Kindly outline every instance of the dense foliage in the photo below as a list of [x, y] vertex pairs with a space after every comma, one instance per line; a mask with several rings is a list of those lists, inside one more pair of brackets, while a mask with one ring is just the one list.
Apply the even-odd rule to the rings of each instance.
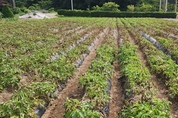
[[[73, 74], [76, 69], [81, 65], [81, 61], [87, 56], [90, 51], [92, 45], [96, 36], [99, 32], [103, 30], [104, 24], [108, 25], [109, 20], [105, 19], [99, 20], [93, 18], [85, 20], [72, 18], [73, 19], [62, 18], [60, 19], [49, 19], [42, 20], [32, 21], [20, 21], [4, 22], [0, 22], [0, 32], [2, 32], [0, 35], [0, 83], [0, 97], [4, 89], [12, 87], [14, 89], [13, 94], [10, 100], [4, 101], [0, 101], [0, 117], [27, 118], [30, 116], [36, 117], [34, 110], [39, 105], [43, 106], [53, 97], [60, 91], [64, 88], [67, 81]], [[57, 86], [60, 86], [60, 89], [57, 89]]]
[[119, 11], [118, 7], [119, 9], [119, 5], [115, 4], [117, 3], [112, 2], [108, 2], [106, 3], [105, 3], [101, 6], [103, 7], [100, 7], [97, 5], [92, 8], [93, 10], [98, 11], [108, 11], [106, 12], [111, 11]]
[[75, 11], [67, 10], [58, 10], [58, 14], [61, 15], [68, 16], [72, 16], [87, 17], [148, 17], [163, 18], [176, 18], [176, 13], [164, 13], [156, 12], [152, 13], [148, 12], [127, 12], [111, 11], [103, 11], [99, 10], [98, 12], [98, 10], [94, 11], [90, 11], [74, 10]]
[[[125, 1], [121, 0], [73, 0], [74, 4], [74, 9], [81, 9], [85, 10], [87, 9], [91, 9], [95, 6], [98, 5], [100, 8], [104, 3], [109, 2], [114, 2], [119, 5], [119, 9], [124, 11], [127, 10], [127, 6], [130, 5], [132, 5], [136, 8], [134, 9], [140, 11], [144, 9], [144, 10], [153, 11], [158, 11], [159, 9], [159, 0], [123, 0]], [[27, 7], [27, 8], [31, 7], [31, 6], [40, 8], [45, 9], [53, 8], [58, 9], [69, 9], [71, 8], [71, 4], [70, 0], [15, 0], [16, 2], [16, 6], [19, 7]], [[168, 3], [168, 11], [173, 11], [174, 9], [175, 0], [169, 0]], [[162, 9], [164, 9], [165, 2], [166, 1], [162, 0]], [[1, 4], [4, 4], [5, 0], [0, 0], [0, 7], [1, 9]], [[12, 0], [8, 0], [6, 1], [7, 4], [7, 1], [12, 5]]]
[[8, 6], [9, 5], [3, 5], [2, 12], [4, 18], [13, 18], [14, 16], [11, 10]]
[[[87, 118], [88, 117], [99, 118], [113, 108], [107, 106], [111, 97], [114, 100], [110, 93], [110, 86], [113, 79], [115, 69], [120, 69], [119, 74], [115, 79], [121, 81], [123, 85], [123, 92], [125, 97], [123, 101], [124, 105], [119, 114], [120, 118], [138, 118], [142, 117], [163, 118], [170, 118], [170, 112], [171, 104], [175, 105], [175, 103], [171, 102], [170, 98], [176, 98], [178, 94], [178, 66], [175, 61], [178, 59], [178, 43], [177, 39], [178, 23], [161, 19], [143, 18], [122, 18], [118, 19], [112, 18], [78, 18], [61, 17], [54, 19], [34, 20], [24, 21], [0, 22], [0, 83], [0, 96], [8, 88], [13, 89], [12, 96], [7, 99], [0, 100], [0, 117], [5, 118], [19, 118], [38, 117], [36, 111], [37, 106], [46, 106], [50, 100], [54, 98], [63, 91], [68, 80], [72, 78], [73, 74], [83, 62], [87, 56], [92, 50], [96, 50], [96, 56], [89, 67], [85, 74], [81, 74], [79, 81], [79, 85], [85, 93], [78, 97], [71, 95], [64, 104], [66, 108], [65, 117]], [[166, 99], [157, 97], [157, 91], [162, 92], [153, 81], [154, 78], [161, 82], [166, 87], [165, 91]], [[171, 52], [169, 55], [156, 47], [154, 47], [159, 44]], [[154, 38], [158, 43], [154, 43], [144, 37], [143, 32]], [[115, 49], [114, 39], [118, 38], [119, 46], [118, 50]], [[117, 59], [119, 63], [119, 68], [113, 68], [112, 64]], [[98, 40], [102, 42], [100, 47], [95, 49]], [[139, 54], [139, 49], [143, 56], [143, 61]], [[104, 30], [107, 26], [109, 31]], [[103, 41], [99, 39], [103, 36]]]

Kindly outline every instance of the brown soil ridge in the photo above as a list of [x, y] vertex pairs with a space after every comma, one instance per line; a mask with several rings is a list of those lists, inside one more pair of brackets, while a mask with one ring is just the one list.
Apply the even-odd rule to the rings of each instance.
[[104, 37], [107, 33], [108, 35], [109, 28], [107, 28], [99, 35], [100, 36], [99, 39], [100, 40], [96, 43], [94, 48], [86, 58], [81, 66], [79, 67], [77, 72], [75, 72], [73, 77], [71, 78], [73, 79], [68, 80], [66, 88], [59, 94], [58, 98], [50, 102], [50, 103], [47, 108], [46, 112], [43, 114], [42, 118], [63, 118], [65, 114], [65, 109], [64, 104], [67, 98], [71, 97], [72, 96], [73, 96], [79, 92], [77, 91], [81, 91], [81, 90], [78, 86], [78, 78], [83, 75], [84, 75], [90, 65], [92, 60], [95, 58], [96, 54], [96, 50], [102, 43], [104, 39]]
[[171, 103], [172, 103], [171, 106], [171, 117], [174, 118], [178, 118], [178, 97], [177, 95], [174, 99], [170, 99]]

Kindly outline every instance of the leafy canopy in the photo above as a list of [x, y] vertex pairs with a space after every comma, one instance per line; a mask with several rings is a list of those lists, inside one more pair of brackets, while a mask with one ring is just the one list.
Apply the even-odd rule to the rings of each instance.
[[118, 7], [119, 9], [119, 5], [113, 2], [108, 2], [106, 3], [105, 3], [101, 6], [103, 7], [100, 7], [97, 5], [93, 7], [93, 10], [98, 11], [119, 11]]
[[13, 18], [14, 16], [14, 15], [8, 5], [3, 5], [2, 12], [4, 18]]

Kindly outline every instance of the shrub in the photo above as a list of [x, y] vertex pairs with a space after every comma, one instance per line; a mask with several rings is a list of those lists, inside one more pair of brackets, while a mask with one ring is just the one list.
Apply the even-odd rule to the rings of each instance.
[[104, 3], [102, 7], [102, 11], [119, 11], [118, 7], [119, 9], [119, 5], [113, 2], [106, 2], [108, 3]]
[[34, 16], [37, 15], [35, 11], [33, 14]]
[[75, 11], [65, 10], [58, 10], [58, 14], [60, 15], [69, 16], [78, 16], [81, 17], [79, 16], [86, 17], [90, 17], [90, 11], [74, 10]]
[[29, 13], [31, 11], [25, 7], [23, 7], [22, 6], [21, 11], [25, 13]]
[[3, 5], [2, 11], [3, 17], [4, 18], [13, 18], [14, 16], [13, 12], [11, 10], [8, 5]]
[[35, 10], [40, 10], [42, 8], [38, 5], [40, 4], [33, 4], [33, 5], [35, 8]]
[[114, 12], [98, 11], [88, 11], [76, 10], [72, 11], [68, 10], [58, 10], [58, 14], [60, 15], [69, 16], [73, 16], [88, 17], [148, 17], [163, 18], [176, 18], [177, 14], [176, 16], [176, 13], [168, 13], [152, 12]]
[[29, 9], [30, 10], [35, 10], [35, 7], [34, 6], [30, 6]]
[[128, 5], [127, 7], [127, 11], [129, 11], [133, 12], [135, 8], [134, 5]]
[[28, 8], [31, 10], [40, 10], [41, 9], [39, 5], [38, 4], [34, 4]]
[[50, 8], [49, 10], [48, 8], [48, 12], [54, 12], [54, 8]]
[[21, 11], [22, 10], [18, 7], [14, 7], [16, 8], [13, 8], [13, 13], [15, 14], [19, 14]]
[[97, 5], [92, 8], [94, 11], [119, 11], [118, 6], [119, 8], [119, 5], [113, 2], [108, 2], [106, 3], [105, 3], [101, 6], [103, 7], [100, 7]]
[[0, 19], [2, 19], [3, 15], [0, 11]]
[[138, 7], [135, 8], [135, 12], [136, 11], [144, 12], [142, 11], [146, 12], [151, 11], [155, 11], [154, 7], [150, 4], [143, 4], [145, 3], [142, 4]]
[[100, 8], [97, 4], [96, 6], [94, 6], [91, 8], [95, 11], [101, 11], [101, 6]]

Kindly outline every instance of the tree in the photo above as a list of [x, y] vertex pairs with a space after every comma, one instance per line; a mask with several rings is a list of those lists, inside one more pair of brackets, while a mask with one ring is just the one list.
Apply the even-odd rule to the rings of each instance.
[[146, 4], [142, 3], [139, 7], [136, 8], [136, 11], [144, 11], [145, 12], [150, 11], [154, 11], [154, 7], [150, 4]]
[[2, 11], [3, 5], [6, 4], [10, 7], [12, 6], [9, 4], [10, 3], [5, 0], [0, 0], [0, 11]]
[[3, 18], [13, 18], [14, 16], [14, 15], [8, 5], [6, 4], [5, 6], [4, 4], [2, 10]]
[[71, 9], [73, 12], [74, 7], [73, 9], [73, 0], [71, 0]]
[[89, 10], [91, 5], [91, 0], [85, 0], [86, 4], [87, 2], [88, 8]]
[[159, 11], [161, 11], [162, 0], [160, 0], [159, 7]]
[[101, 6], [103, 7], [100, 7], [97, 5], [93, 7], [93, 10], [100, 11], [119, 11], [118, 7], [119, 9], [119, 5], [113, 2], [108, 2], [106, 3], [105, 3]]
[[135, 8], [134, 5], [128, 5], [127, 7], [127, 11], [132, 11], [133, 12]]
[[97, 5], [91, 8], [95, 11], [101, 11], [102, 10], [101, 7], [100, 7]]
[[106, 2], [108, 3], [104, 3], [102, 7], [102, 10], [105, 11], [119, 11], [118, 7], [119, 9], [119, 5], [113, 2]]
[[40, 0], [36, 3], [39, 4], [40, 8], [45, 9], [49, 9], [52, 2], [51, 0]]
[[168, 0], [165, 0], [165, 12], [167, 12], [167, 10]]
[[[148, 6], [147, 7], [151, 5], [152, 7], [152, 11], [157, 11], [161, 9], [161, 7], [163, 11], [166, 8], [163, 8], [162, 4], [166, 5], [165, 4], [165, 0], [73, 0], [74, 2], [73, 6], [74, 6], [75, 9], [80, 9], [84, 10], [92, 8], [94, 6], [98, 5], [97, 9], [99, 7], [101, 8], [104, 3], [112, 2], [118, 5], [120, 10], [124, 10], [124, 11], [128, 10], [127, 6], [130, 5], [134, 5], [135, 9], [133, 10], [139, 9], [140, 6], [145, 7], [144, 5]], [[6, 1], [10, 3], [11, 3], [12, 6], [14, 2], [16, 6], [19, 7], [25, 7], [30, 8], [28, 7], [35, 5], [33, 4], [38, 4], [41, 8], [46, 9], [51, 8], [55, 8], [55, 10], [60, 9], [71, 9], [71, 0], [0, 0], [0, 4], [1, 6], [1, 1]], [[170, 3], [175, 5], [175, 11], [176, 9], [176, 3], [174, 3], [178, 0], [169, 0], [169, 4]], [[110, 9], [112, 10], [111, 7]]]

